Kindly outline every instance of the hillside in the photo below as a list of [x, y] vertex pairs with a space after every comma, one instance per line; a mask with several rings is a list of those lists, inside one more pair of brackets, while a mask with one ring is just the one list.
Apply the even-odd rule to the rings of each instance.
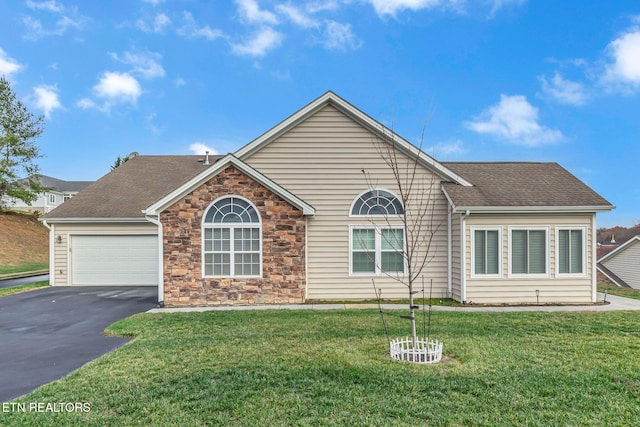
[[637, 235], [640, 235], [640, 223], [628, 228], [626, 227], [618, 226], [611, 228], [602, 228], [598, 229], [597, 235], [597, 239], [599, 243], [607, 243], [611, 241], [612, 236], [614, 236], [616, 243], [621, 244], [632, 238]]
[[0, 211], [0, 273], [5, 272], [12, 267], [33, 265], [36, 268], [45, 268], [48, 263], [48, 252], [49, 240], [47, 228], [39, 222], [35, 216], [21, 213]]

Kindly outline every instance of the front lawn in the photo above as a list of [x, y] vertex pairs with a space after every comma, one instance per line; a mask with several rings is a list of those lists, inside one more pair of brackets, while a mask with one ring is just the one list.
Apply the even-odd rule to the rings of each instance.
[[629, 298], [636, 299], [640, 299], [640, 290], [634, 289], [632, 288], [620, 287], [613, 285], [598, 285], [598, 292], [604, 293], [606, 289], [607, 294]]
[[[304, 310], [153, 314], [136, 315], [110, 326], [108, 333], [138, 337], [133, 342], [81, 368], [67, 378], [44, 387], [17, 401], [25, 404], [63, 402], [89, 403], [90, 411], [75, 413], [22, 413], [16, 410], [0, 413], [1, 425], [186, 426], [215, 425], [249, 426], [334, 425], [467, 425], [471, 426], [520, 425], [635, 425], [640, 418], [640, 327], [640, 312], [558, 313], [482, 313], [434, 312], [432, 320], [432, 335], [445, 342], [445, 360], [438, 365], [422, 366], [393, 362], [388, 357], [388, 348], [377, 310], [316, 311]], [[406, 334], [408, 321], [391, 315], [386, 320], [393, 336]]]

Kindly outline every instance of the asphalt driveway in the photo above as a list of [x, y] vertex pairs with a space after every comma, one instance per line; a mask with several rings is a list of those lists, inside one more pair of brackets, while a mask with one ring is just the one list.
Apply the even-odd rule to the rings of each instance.
[[102, 332], [111, 323], [136, 313], [145, 311], [157, 305], [157, 287], [49, 287], [34, 291], [0, 298], [0, 403], [19, 397], [42, 385], [63, 377], [90, 361], [125, 344], [129, 339], [103, 336]]

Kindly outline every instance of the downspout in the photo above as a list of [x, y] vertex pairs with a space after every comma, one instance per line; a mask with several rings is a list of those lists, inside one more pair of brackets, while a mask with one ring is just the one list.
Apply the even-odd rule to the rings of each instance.
[[164, 307], [164, 275], [163, 254], [163, 228], [161, 223], [158, 218], [155, 218], [145, 214], [145, 219], [152, 223], [156, 225], [158, 229], [158, 303], [159, 307]]
[[305, 239], [304, 246], [305, 268], [305, 286], [303, 298], [302, 304], [306, 301], [308, 297], [308, 286], [309, 276], [308, 253], [308, 216], [305, 216]]
[[461, 253], [461, 299], [463, 304], [466, 304], [466, 234], [465, 219], [470, 215], [470, 211], [466, 210], [462, 216], [461, 214], [460, 223], [461, 247], [460, 249]]
[[451, 299], [453, 294], [452, 275], [452, 267], [453, 269], [452, 260], [452, 213], [453, 207], [448, 208], [447, 223], [447, 278], [448, 292], [447, 297]]
[[51, 287], [55, 285], [55, 237], [54, 225], [49, 225], [45, 219], [41, 219], [42, 224], [49, 230], [49, 283]]
[[597, 242], [596, 217], [596, 213], [593, 213], [591, 226], [592, 228], [592, 252], [591, 256], [592, 272], [592, 302], [597, 303]]

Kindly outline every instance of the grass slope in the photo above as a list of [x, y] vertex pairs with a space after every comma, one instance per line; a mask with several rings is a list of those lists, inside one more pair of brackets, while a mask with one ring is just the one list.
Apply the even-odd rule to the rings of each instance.
[[0, 274], [46, 269], [48, 265], [48, 230], [33, 215], [7, 211], [0, 211]]
[[[91, 412], [73, 413], [0, 412], [0, 424], [11, 426], [46, 426], [69, 425], [97, 426], [224, 425], [236, 426], [345, 425], [463, 425], [484, 426], [507, 425], [635, 425], [640, 417], [640, 357], [640, 312], [572, 313], [473, 313], [435, 312], [433, 319], [433, 335], [445, 343], [445, 360], [438, 365], [422, 366], [390, 361], [377, 310], [359, 311], [274, 311], [141, 314], [116, 323], [107, 330], [113, 334], [137, 337], [133, 342], [81, 368], [67, 378], [41, 388], [17, 402], [89, 402]], [[391, 335], [405, 335], [408, 325], [406, 320], [388, 316]]]

